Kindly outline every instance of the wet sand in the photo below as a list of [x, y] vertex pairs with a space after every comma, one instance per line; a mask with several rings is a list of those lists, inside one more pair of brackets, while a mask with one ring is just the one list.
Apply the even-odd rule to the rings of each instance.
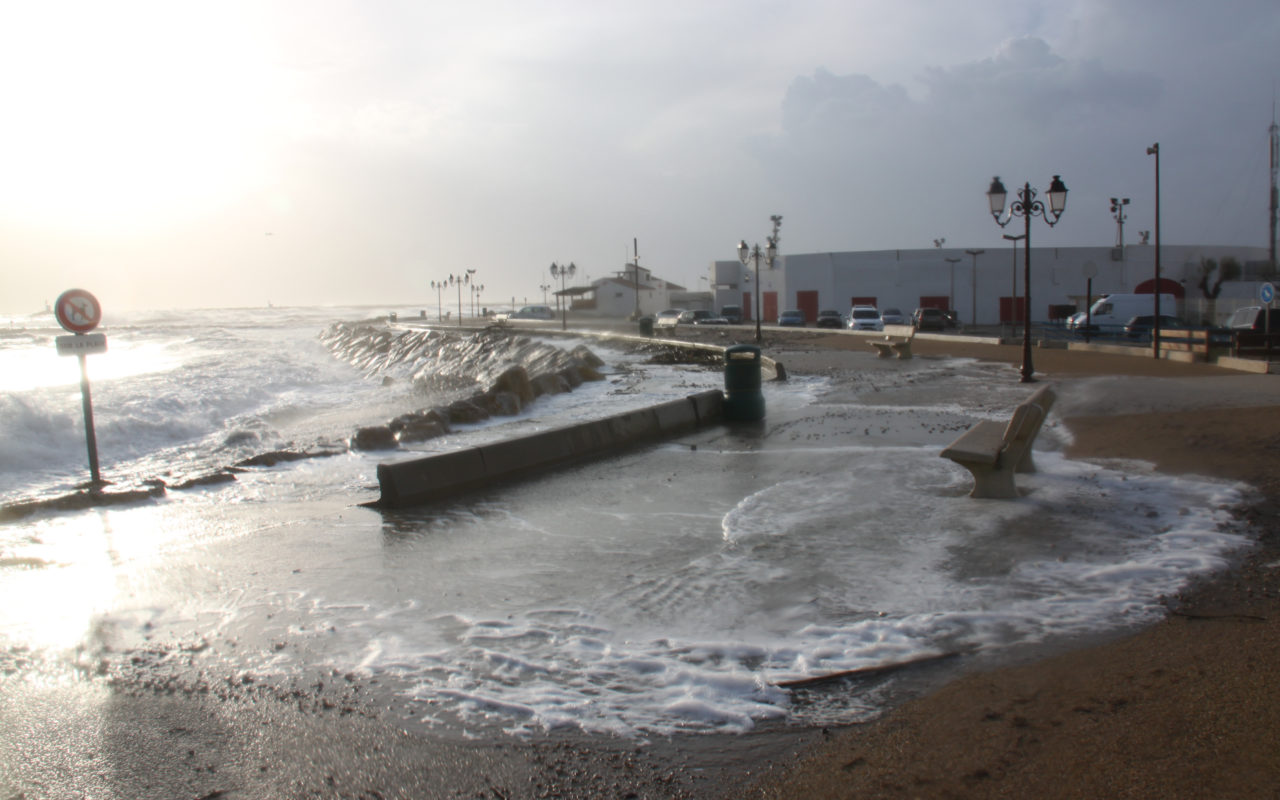
[[[376, 688], [331, 675], [323, 686], [265, 687], [224, 683], [195, 689], [73, 675], [22, 681], [21, 653], [0, 668], [0, 797], [184, 797], [199, 798], [324, 797], [644, 798], [977, 797], [1272, 797], [1280, 784], [1280, 675], [1280, 399], [1280, 377], [1242, 376], [1218, 368], [1108, 355], [1036, 351], [1036, 368], [1058, 382], [1110, 380], [1097, 405], [1058, 409], [1074, 437], [1073, 458], [1147, 460], [1162, 472], [1206, 475], [1252, 483], [1264, 496], [1246, 512], [1262, 532], [1261, 543], [1238, 567], [1171, 599], [1169, 620], [1096, 646], [1021, 654], [1016, 663], [973, 662], [964, 674], [870, 723], [839, 730], [785, 730], [733, 737], [703, 736], [643, 743], [568, 735], [531, 742], [458, 739], [405, 731], [379, 715]], [[796, 373], [819, 372], [839, 378], [866, 342], [811, 332], [772, 334], [764, 347]], [[916, 354], [962, 356], [1005, 361], [1014, 369], [1022, 357], [1018, 347], [919, 341]], [[954, 674], [922, 672], [920, 686]], [[1232, 408], [1213, 408], [1225, 393]]]
[[[1243, 512], [1260, 531], [1259, 545], [1235, 568], [1168, 600], [1172, 615], [1156, 626], [1108, 643], [970, 674], [899, 708], [874, 723], [837, 732], [809, 754], [745, 795], [766, 798], [1012, 797], [1065, 798], [1129, 797], [1140, 798], [1280, 797], [1280, 525], [1280, 411], [1272, 394], [1280, 376], [1242, 376], [1212, 367], [1132, 357], [1035, 350], [1036, 368], [1059, 382], [1123, 375], [1165, 378], [1169, 384], [1146, 382], [1133, 405], [1065, 419], [1075, 439], [1067, 454], [1079, 459], [1142, 459], [1167, 474], [1194, 474], [1247, 482], [1262, 492], [1258, 502]], [[1019, 347], [978, 348], [919, 342], [916, 353], [944, 352], [1021, 364]]]

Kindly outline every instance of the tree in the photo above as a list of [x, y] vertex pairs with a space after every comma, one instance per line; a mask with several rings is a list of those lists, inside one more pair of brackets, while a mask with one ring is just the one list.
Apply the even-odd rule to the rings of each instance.
[[[1227, 256], [1222, 259], [1220, 264], [1212, 258], [1202, 258], [1200, 265], [1201, 276], [1198, 285], [1204, 297], [1209, 301], [1206, 305], [1206, 323], [1212, 325], [1216, 317], [1216, 302], [1224, 282], [1238, 279], [1242, 273], [1242, 269], [1238, 261], [1233, 256]], [[1218, 275], [1210, 288], [1210, 280], [1216, 271]]]

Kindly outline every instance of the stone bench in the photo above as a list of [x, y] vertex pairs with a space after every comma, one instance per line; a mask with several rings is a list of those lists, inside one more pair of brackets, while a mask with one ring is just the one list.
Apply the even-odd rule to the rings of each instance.
[[968, 469], [974, 477], [974, 487], [969, 496], [979, 498], [1009, 499], [1019, 497], [1015, 482], [1015, 472], [1035, 472], [1035, 467], [1032, 458], [1032, 445], [1055, 399], [1055, 394], [1048, 384], [1039, 389], [1015, 409], [1009, 423], [987, 420], [979, 422], [944, 449], [940, 455], [956, 462]]
[[885, 325], [884, 330], [884, 337], [870, 339], [869, 343], [878, 351], [878, 357], [886, 358], [896, 354], [899, 359], [908, 359], [912, 358], [911, 347], [911, 342], [915, 334], [915, 326], [905, 325]]

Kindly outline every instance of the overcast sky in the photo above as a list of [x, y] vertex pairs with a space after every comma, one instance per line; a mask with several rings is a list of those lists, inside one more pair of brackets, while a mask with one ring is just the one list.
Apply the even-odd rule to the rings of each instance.
[[430, 283], [473, 268], [487, 303], [538, 301], [552, 261], [577, 263], [576, 283], [621, 271], [636, 237], [643, 266], [696, 290], [712, 260], [734, 258], [736, 241], [764, 242], [771, 214], [783, 214], [782, 253], [931, 247], [935, 238], [957, 247], [1007, 247], [986, 208], [985, 189], [997, 173], [1011, 189], [1027, 181], [1042, 192], [1057, 173], [1070, 189], [1066, 214], [1054, 229], [1036, 220], [1036, 245], [1112, 245], [1117, 237], [1108, 197], [1131, 197], [1125, 241], [1154, 226], [1154, 162], [1145, 148], [1161, 143], [1162, 241], [1181, 244], [1268, 244], [1268, 134], [1280, 73], [1280, 4], [1273, 0], [966, 0], [723, 2], [335, 0], [0, 2], [0, 313], [33, 312], [73, 285], [93, 291], [106, 309], [319, 304], [435, 305]]

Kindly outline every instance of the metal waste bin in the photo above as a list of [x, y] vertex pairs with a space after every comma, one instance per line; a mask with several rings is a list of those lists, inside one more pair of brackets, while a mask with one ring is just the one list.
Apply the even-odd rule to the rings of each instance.
[[654, 318], [650, 316], [644, 316], [639, 319], [639, 333], [643, 336], [652, 337], [654, 333]]
[[762, 365], [760, 348], [750, 345], [741, 344], [728, 347], [724, 352], [725, 393], [724, 415], [727, 420], [752, 421], [763, 419], [765, 413], [765, 404], [762, 390], [761, 369]]

